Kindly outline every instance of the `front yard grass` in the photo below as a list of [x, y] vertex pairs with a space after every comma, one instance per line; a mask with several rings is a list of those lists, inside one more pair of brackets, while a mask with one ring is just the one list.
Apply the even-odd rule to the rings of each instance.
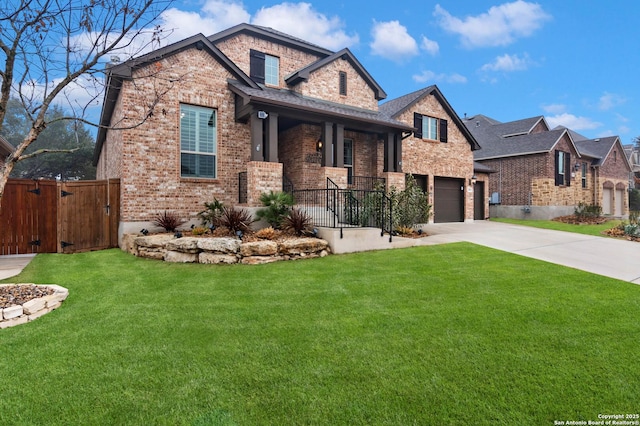
[[551, 425], [556, 420], [598, 420], [598, 414], [637, 413], [640, 390], [640, 321], [640, 286], [466, 243], [331, 256], [325, 258], [254, 266], [237, 265], [225, 266], [170, 264], [130, 256], [118, 249], [70, 255], [38, 255], [15, 282], [57, 283], [71, 290], [61, 308], [27, 324], [0, 331], [0, 384], [0, 424], [95, 425], [267, 425], [302, 424], [361, 425], [384, 424], [485, 425], [506, 424]]
[[621, 220], [612, 219], [602, 224], [582, 224], [578, 225], [549, 220], [528, 220], [518, 219], [496, 218], [492, 218], [491, 221], [507, 223], [527, 226], [553, 230], [555, 230], [598, 236], [606, 237], [603, 231], [613, 228], [620, 224]]

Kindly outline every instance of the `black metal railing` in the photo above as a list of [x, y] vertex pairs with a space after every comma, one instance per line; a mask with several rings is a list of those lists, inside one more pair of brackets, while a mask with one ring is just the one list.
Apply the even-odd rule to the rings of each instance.
[[338, 228], [375, 227], [381, 229], [381, 235], [389, 233], [389, 241], [392, 241], [392, 233], [393, 213], [391, 199], [382, 191], [375, 191], [351, 189], [341, 189], [332, 185], [329, 181], [327, 189], [317, 189], [295, 190], [293, 192], [296, 207], [311, 217], [315, 226], [319, 227]]
[[385, 187], [386, 182], [385, 178], [381, 178], [366, 176], [352, 176], [348, 186], [350, 188], [364, 190], [380, 190]]

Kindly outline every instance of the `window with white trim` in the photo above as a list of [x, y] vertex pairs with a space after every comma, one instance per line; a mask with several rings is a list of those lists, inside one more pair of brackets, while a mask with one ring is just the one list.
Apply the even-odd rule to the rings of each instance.
[[444, 119], [440, 119], [433, 117], [416, 113], [414, 113], [414, 125], [415, 129], [414, 134], [416, 138], [440, 141], [444, 143], [448, 142], [448, 121]]
[[571, 164], [570, 153], [558, 150], [555, 150], [555, 186], [570, 186], [570, 180], [571, 176], [570, 165]]
[[251, 49], [250, 52], [250, 78], [256, 82], [262, 84], [267, 84], [277, 86], [279, 85], [279, 58], [274, 56], [269, 55], [262, 52]]
[[581, 169], [582, 175], [581, 177], [582, 181], [582, 188], [587, 188], [587, 163], [585, 162], [583, 162], [581, 166], [582, 170]]
[[181, 104], [180, 107], [180, 138], [181, 160], [181, 177], [213, 178], [217, 177], [217, 166], [216, 162], [217, 158], [217, 115], [215, 109], [203, 107]]

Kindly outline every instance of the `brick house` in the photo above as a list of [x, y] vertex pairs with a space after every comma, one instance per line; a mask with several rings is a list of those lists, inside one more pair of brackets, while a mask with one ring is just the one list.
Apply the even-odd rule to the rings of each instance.
[[4, 137], [0, 136], [0, 162], [4, 162], [7, 157], [13, 152], [14, 148]]
[[628, 200], [627, 191], [631, 167], [618, 136], [589, 139], [569, 129], [559, 126], [551, 130], [543, 116], [534, 117], [503, 123], [482, 115], [477, 115], [462, 120], [483, 148], [474, 152], [475, 160], [495, 171], [489, 178], [489, 191], [491, 195], [491, 215], [497, 217], [545, 219], [572, 214], [579, 203], [601, 205], [604, 214], [622, 217], [628, 215]]
[[[478, 144], [437, 88], [432, 86], [413, 95], [413, 100], [403, 97], [379, 107], [386, 94], [348, 48], [334, 52], [269, 28], [242, 24], [208, 37], [200, 34], [123, 63], [110, 64], [107, 70], [108, 88], [105, 95], [94, 159], [98, 179], [119, 178], [121, 183], [120, 233], [135, 232], [150, 224], [155, 214], [169, 209], [185, 219], [194, 219], [205, 202], [217, 199], [228, 205], [259, 207], [261, 193], [287, 188], [324, 190], [330, 181], [340, 188], [356, 188], [377, 181], [388, 187], [404, 188], [406, 172], [416, 174], [424, 188], [436, 193], [433, 199], [436, 220], [440, 219], [439, 211], [449, 200], [438, 197], [439, 178], [455, 180], [458, 185], [456, 220], [473, 220], [473, 151]], [[415, 113], [425, 117], [416, 129]]]

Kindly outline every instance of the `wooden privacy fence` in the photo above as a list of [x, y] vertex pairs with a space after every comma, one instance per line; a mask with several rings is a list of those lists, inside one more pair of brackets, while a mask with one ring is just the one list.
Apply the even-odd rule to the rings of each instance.
[[9, 179], [0, 206], [0, 255], [36, 253], [68, 253], [117, 247], [120, 197], [120, 180], [60, 182], [39, 180]]

